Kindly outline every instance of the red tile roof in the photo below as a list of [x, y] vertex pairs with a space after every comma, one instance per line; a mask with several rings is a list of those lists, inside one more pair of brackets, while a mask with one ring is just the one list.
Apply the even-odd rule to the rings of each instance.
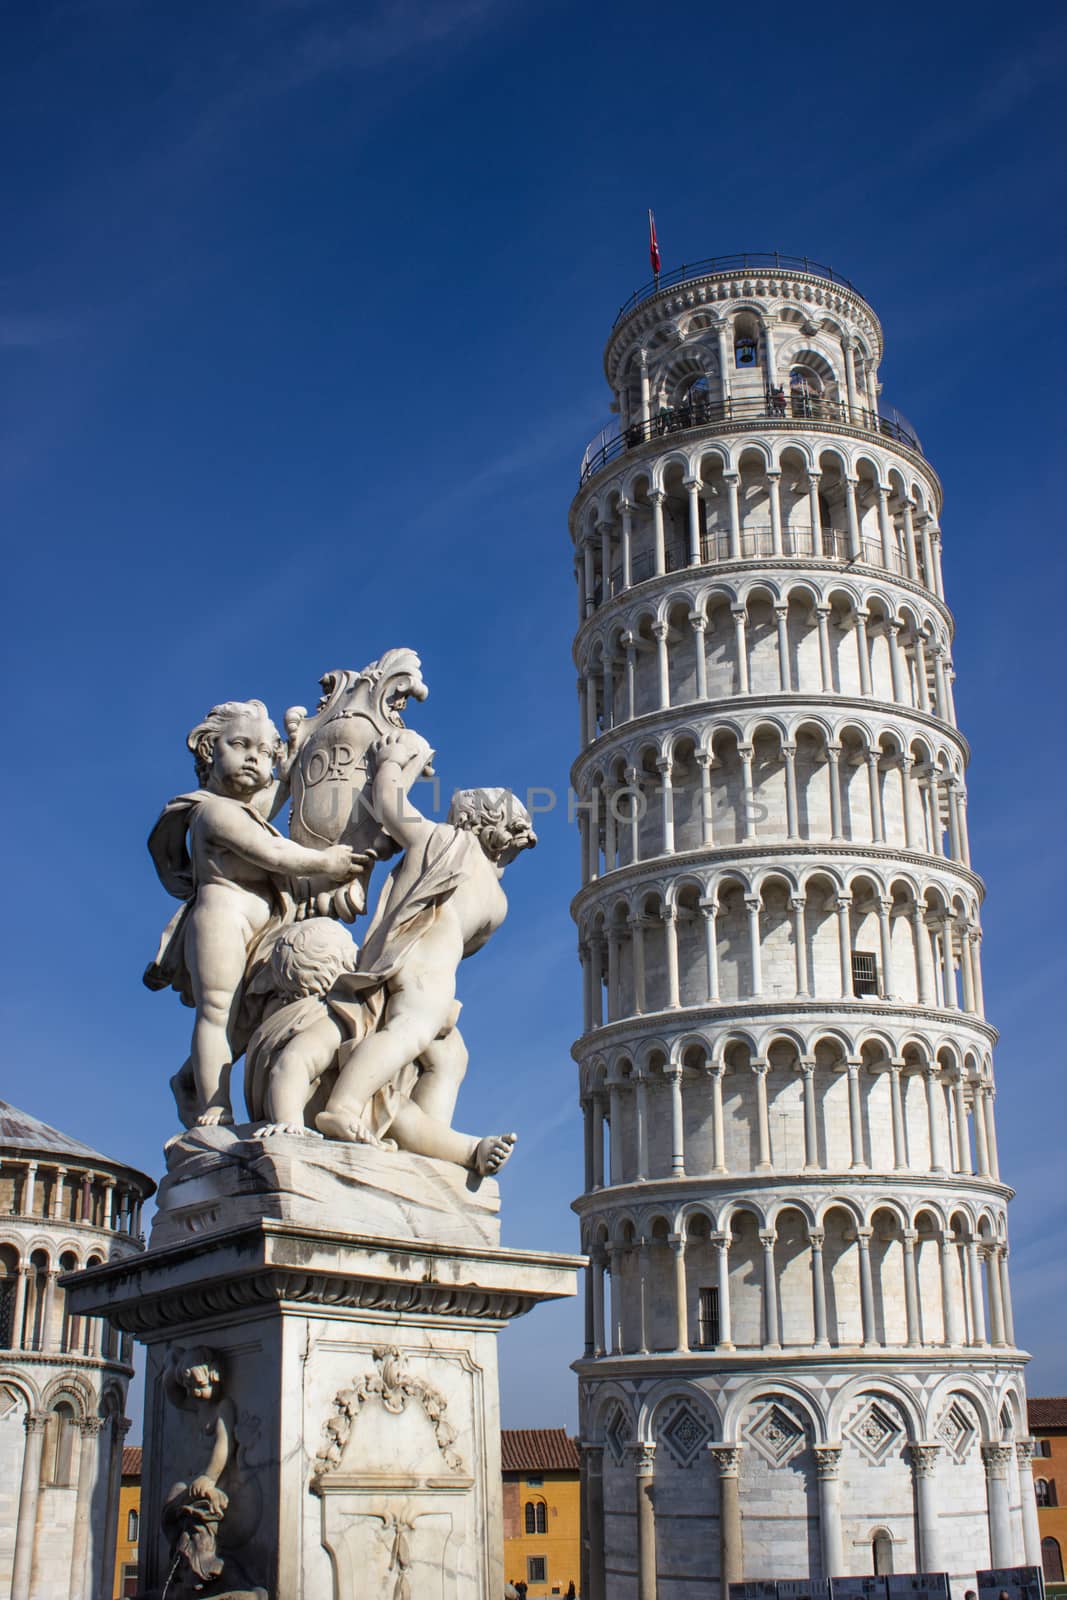
[[1031, 1431], [1059, 1427], [1067, 1427], [1067, 1396], [1056, 1397], [1030, 1398], [1028, 1402], [1028, 1420]]
[[140, 1478], [142, 1469], [142, 1447], [132, 1446], [124, 1446], [122, 1453], [121, 1477], [133, 1477]]
[[580, 1464], [576, 1440], [568, 1436], [564, 1428], [544, 1429], [503, 1429], [501, 1433], [502, 1455], [502, 1468], [503, 1472], [578, 1471]]

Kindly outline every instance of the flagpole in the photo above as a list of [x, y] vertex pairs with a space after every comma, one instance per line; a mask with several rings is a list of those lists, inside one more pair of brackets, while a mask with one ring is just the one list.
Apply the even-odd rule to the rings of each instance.
[[657, 289], [659, 284], [661, 261], [655, 226], [654, 213], [650, 207], [648, 211], [650, 263], [653, 271], [655, 285]]

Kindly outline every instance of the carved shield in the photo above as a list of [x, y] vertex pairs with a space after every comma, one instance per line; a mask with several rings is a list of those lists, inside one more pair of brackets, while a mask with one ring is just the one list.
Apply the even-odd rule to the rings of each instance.
[[324, 692], [315, 714], [302, 722], [295, 733], [296, 753], [290, 769], [291, 803], [290, 836], [302, 845], [319, 849], [342, 842], [356, 850], [388, 855], [394, 848], [383, 834], [370, 806], [369, 773], [371, 752], [376, 741], [390, 730], [404, 726], [402, 712], [409, 698], [423, 700], [428, 696], [416, 653], [408, 649], [392, 649], [357, 673], [347, 669], [327, 672], [320, 681]]

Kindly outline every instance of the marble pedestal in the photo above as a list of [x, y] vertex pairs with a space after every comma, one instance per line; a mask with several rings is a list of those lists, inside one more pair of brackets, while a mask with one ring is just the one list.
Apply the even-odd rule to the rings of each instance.
[[149, 1250], [135, 1260], [96, 1268], [69, 1280], [72, 1313], [103, 1316], [147, 1346], [140, 1580], [146, 1594], [162, 1590], [172, 1558], [160, 1517], [172, 1485], [203, 1470], [203, 1422], [194, 1408], [174, 1404], [163, 1379], [176, 1351], [204, 1345], [218, 1356], [223, 1389], [235, 1408], [236, 1457], [226, 1482], [230, 1500], [219, 1533], [220, 1549], [269, 1600], [344, 1600], [363, 1594], [382, 1600], [498, 1600], [504, 1585], [496, 1335], [508, 1320], [547, 1300], [575, 1293], [578, 1258], [499, 1249], [497, 1184], [425, 1158], [284, 1136], [263, 1140], [210, 1130], [222, 1147], [185, 1142], [164, 1181]]

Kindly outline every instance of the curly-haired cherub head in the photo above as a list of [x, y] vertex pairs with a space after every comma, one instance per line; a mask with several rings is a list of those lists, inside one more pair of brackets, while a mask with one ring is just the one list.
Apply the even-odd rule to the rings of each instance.
[[487, 856], [500, 866], [508, 864], [521, 850], [534, 847], [538, 842], [527, 807], [507, 788], [475, 788], [456, 791], [452, 799], [448, 819], [453, 825], [476, 833]]
[[182, 1395], [199, 1403], [218, 1399], [223, 1377], [219, 1357], [215, 1351], [205, 1346], [194, 1346], [187, 1349], [174, 1350], [171, 1358], [170, 1369], [167, 1375], [168, 1387], [175, 1398]]
[[317, 917], [292, 925], [275, 943], [270, 958], [270, 974], [276, 992], [290, 998], [325, 994], [343, 974], [355, 971], [359, 952], [357, 946], [345, 928], [336, 921], [325, 917]]
[[242, 799], [267, 787], [272, 780], [274, 765], [283, 757], [285, 747], [263, 701], [253, 699], [246, 702], [228, 701], [214, 706], [205, 718], [190, 731], [186, 743], [194, 758], [198, 782], [204, 787]]

